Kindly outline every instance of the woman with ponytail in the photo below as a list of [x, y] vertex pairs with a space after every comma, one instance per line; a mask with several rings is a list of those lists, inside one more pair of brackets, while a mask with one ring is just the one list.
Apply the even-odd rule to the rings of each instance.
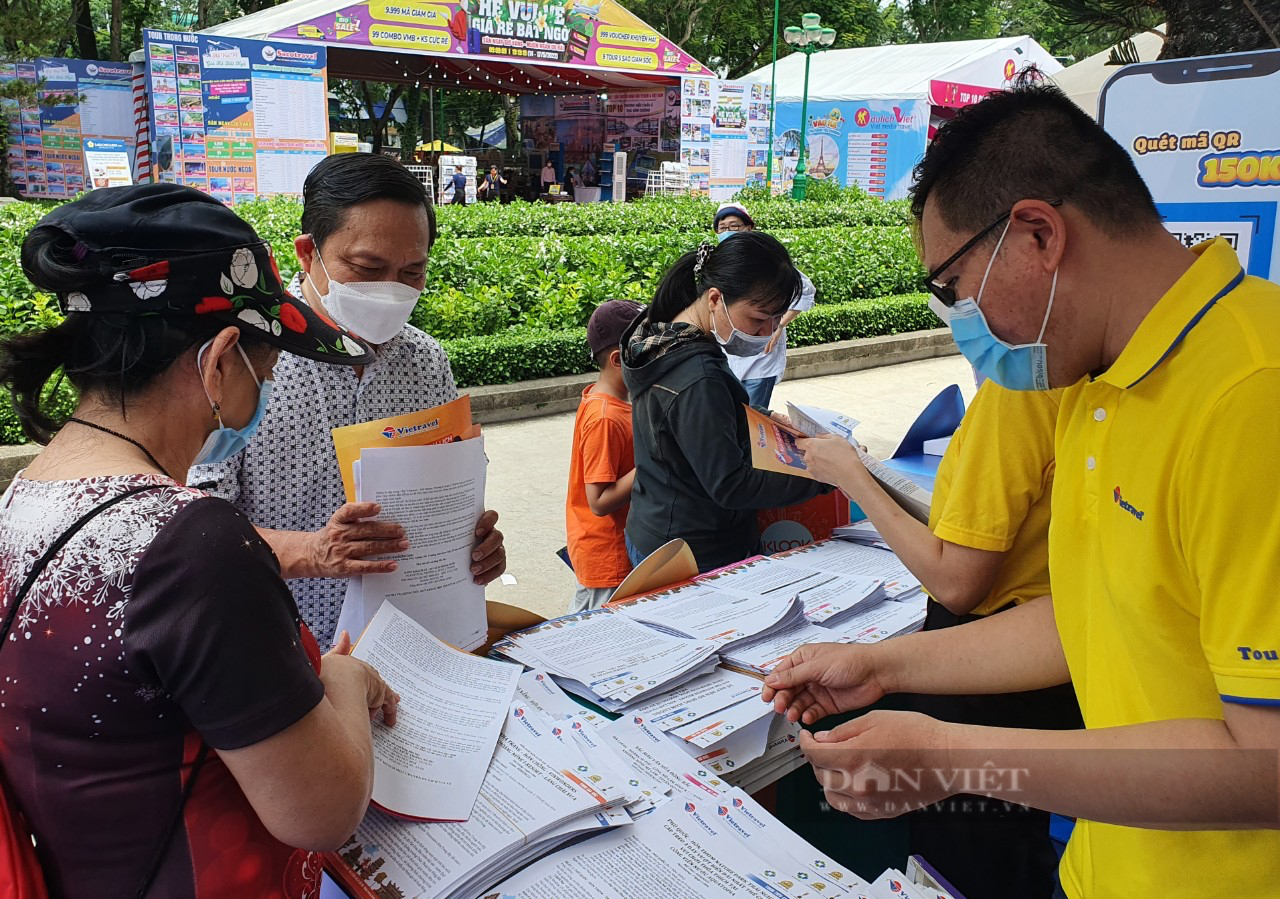
[[[15, 870], [40, 869], [51, 897], [310, 897], [320, 890], [320, 851], [339, 848], [363, 816], [372, 786], [371, 713], [379, 711], [393, 724], [398, 699], [371, 667], [349, 656], [349, 642], [323, 657], [301, 618], [273, 554], [241, 512], [183, 483], [193, 461], [222, 459], [239, 450], [254, 432], [271, 397], [273, 365], [281, 349], [338, 365], [372, 361], [370, 346], [321, 318], [286, 292], [268, 246], [225, 205], [193, 189], [170, 184], [96, 190], [47, 214], [22, 242], [23, 271], [36, 286], [55, 295], [67, 319], [57, 327], [0, 341], [0, 377], [30, 438], [48, 445], [0, 498], [0, 693], [0, 843], [35, 849], [35, 859], [0, 860], [0, 886], [14, 881]], [[73, 416], [57, 422], [43, 404], [54, 376], [67, 378], [80, 396]]]
[[801, 290], [801, 279], [786, 249], [776, 239], [758, 232], [745, 232], [717, 245], [706, 243], [681, 257], [664, 275], [652, 304], [623, 338], [624, 380], [632, 398], [636, 469], [626, 536], [633, 565], [671, 539], [686, 539], [702, 572], [736, 562], [759, 552], [756, 510], [802, 503], [826, 488], [809, 480], [753, 469], [745, 411], [748, 395], [727, 364], [724, 356], [760, 354]]

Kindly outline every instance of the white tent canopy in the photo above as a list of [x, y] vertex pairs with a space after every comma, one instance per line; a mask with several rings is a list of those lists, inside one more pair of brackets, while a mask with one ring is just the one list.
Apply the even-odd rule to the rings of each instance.
[[[1054, 75], [1053, 80], [1074, 102], [1092, 116], [1097, 117], [1099, 93], [1108, 79], [1119, 71], [1120, 67], [1107, 64], [1111, 52], [1110, 48], [1082, 60]], [[1142, 32], [1133, 36], [1132, 40], [1141, 62], [1156, 60], [1164, 44], [1162, 37], [1150, 32]], [[1156, 30], [1163, 32], [1166, 26], [1161, 24]]]
[[272, 33], [292, 27], [297, 23], [328, 14], [352, 4], [345, 0], [289, 0], [284, 3], [207, 28], [203, 33], [239, 38], [265, 39]]
[[[1016, 71], [1034, 63], [1046, 74], [1052, 75], [1062, 70], [1062, 66], [1031, 37], [1022, 36], [983, 40], [975, 40], [828, 50], [814, 55], [810, 63], [809, 99], [832, 100], [929, 100], [932, 81], [953, 82], [996, 89], [1006, 82], [1006, 61], [1013, 60]], [[793, 53], [778, 62], [775, 102], [800, 102], [804, 84], [804, 53]], [[771, 78], [771, 66], [766, 66], [746, 76], [745, 80], [768, 84]]]

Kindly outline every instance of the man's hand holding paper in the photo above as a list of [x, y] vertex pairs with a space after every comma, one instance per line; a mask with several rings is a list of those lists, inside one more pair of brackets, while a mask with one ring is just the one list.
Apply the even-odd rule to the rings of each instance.
[[888, 692], [878, 679], [873, 660], [874, 648], [870, 646], [852, 646], [834, 643], [815, 643], [802, 646], [778, 664], [766, 679], [761, 699], [773, 703], [776, 711], [792, 721], [811, 725], [829, 716], [865, 707], [879, 700]]

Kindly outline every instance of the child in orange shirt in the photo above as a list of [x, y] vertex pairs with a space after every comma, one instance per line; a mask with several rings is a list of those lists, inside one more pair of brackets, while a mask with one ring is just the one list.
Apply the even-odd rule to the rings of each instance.
[[636, 302], [615, 300], [600, 304], [587, 325], [588, 346], [600, 371], [597, 381], [583, 392], [575, 423], [566, 511], [569, 557], [579, 584], [571, 612], [602, 607], [632, 568], [623, 539], [634, 475], [631, 405], [622, 378], [620, 339], [624, 331], [645, 308]]

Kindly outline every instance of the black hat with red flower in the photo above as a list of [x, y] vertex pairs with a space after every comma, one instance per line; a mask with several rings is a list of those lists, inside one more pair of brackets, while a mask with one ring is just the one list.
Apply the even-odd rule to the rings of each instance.
[[57, 293], [63, 313], [115, 313], [205, 317], [239, 327], [253, 327], [255, 336], [288, 352], [326, 362], [351, 365], [369, 364], [375, 357], [369, 345], [288, 293], [268, 244], [260, 239], [252, 227], [221, 202], [193, 188], [168, 183], [97, 189], [48, 213], [35, 227], [58, 229], [76, 241], [71, 251], [87, 275], [77, 289]]

